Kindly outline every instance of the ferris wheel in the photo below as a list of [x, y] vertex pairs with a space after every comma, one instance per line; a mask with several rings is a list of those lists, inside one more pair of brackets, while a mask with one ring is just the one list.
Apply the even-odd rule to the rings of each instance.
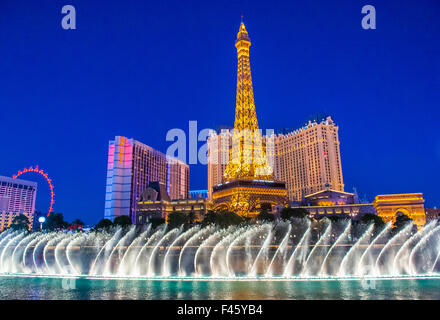
[[39, 174], [44, 177], [48, 184], [50, 189], [50, 205], [49, 210], [47, 214], [48, 217], [51, 212], [52, 212], [54, 201], [54, 188], [52, 182], [52, 181], [48, 176], [48, 174], [43, 171], [44, 170], [39, 169], [38, 165], [34, 167], [25, 168], [17, 173], [18, 174], [13, 175], [13, 179], [15, 179], [24, 174], [27, 173], [33, 172]]

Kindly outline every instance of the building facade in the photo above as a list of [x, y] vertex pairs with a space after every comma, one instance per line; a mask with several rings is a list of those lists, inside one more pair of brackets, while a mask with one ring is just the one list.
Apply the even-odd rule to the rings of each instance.
[[[276, 135], [273, 140], [274, 151], [273, 160], [273, 173], [275, 180], [282, 181], [286, 183], [288, 201], [302, 202], [306, 195], [325, 190], [327, 186], [336, 191], [344, 191], [339, 139], [337, 126], [330, 117], [328, 117], [319, 123], [315, 122], [310, 122], [305, 126], [288, 134]], [[224, 182], [224, 174], [232, 146], [232, 132], [225, 130], [220, 133], [211, 136], [208, 140], [208, 196], [211, 200], [213, 187]], [[263, 146], [266, 146], [267, 137], [263, 135]]]
[[4, 229], [9, 227], [13, 219], [16, 215], [23, 214], [28, 217], [31, 226], [33, 222], [33, 217], [35, 210], [35, 205], [37, 189], [37, 183], [19, 179], [15, 179], [8, 177], [0, 176], [0, 231], [3, 231]]
[[376, 214], [376, 210], [372, 203], [361, 203], [358, 198], [357, 194], [328, 189], [305, 196], [302, 206], [299, 207], [308, 210], [310, 216], [315, 218], [336, 216], [338, 217], [351, 218], [355, 220], [361, 219], [364, 214]]
[[403, 214], [413, 220], [418, 229], [424, 226], [426, 222], [426, 218], [424, 206], [425, 201], [422, 193], [413, 193], [409, 194], [400, 194], [378, 195], [373, 202], [374, 205], [377, 211], [377, 215], [382, 218], [384, 222], [395, 222], [398, 215]]
[[208, 151], [208, 162], [207, 166], [208, 170], [208, 198], [212, 200], [212, 191], [214, 186], [221, 184], [224, 180], [224, 172], [225, 172], [232, 146], [232, 134], [230, 130], [223, 130], [218, 134], [214, 134], [209, 137], [207, 141]]
[[142, 195], [142, 200], [138, 203], [137, 210], [137, 217], [136, 224], [145, 224], [149, 222], [151, 218], [162, 218], [168, 223], [168, 215], [173, 212], [185, 215], [192, 218], [192, 222], [198, 222], [202, 221], [208, 210], [208, 201], [206, 198], [188, 199], [178, 199], [172, 200], [168, 194], [165, 185], [153, 181], [147, 189], [145, 189]]
[[277, 135], [274, 142], [275, 154], [275, 162], [274, 174], [277, 180], [286, 182], [287, 194], [289, 201], [302, 201], [306, 195], [312, 194], [326, 189], [328, 187], [336, 191], [344, 191], [340, 151], [340, 144], [338, 134], [338, 128], [330, 117], [328, 117], [319, 123], [310, 121], [307, 125], [286, 135]]
[[191, 190], [189, 191], [190, 195], [190, 198], [193, 199], [199, 199], [208, 198], [208, 190]]
[[427, 222], [435, 220], [438, 220], [440, 212], [440, 208], [425, 208], [426, 223]]
[[125, 215], [130, 216], [134, 224], [136, 220], [136, 210], [137, 204], [141, 199], [142, 192], [148, 187], [150, 182], [157, 181], [164, 184], [172, 199], [187, 198], [189, 190], [189, 166], [186, 164], [174, 158], [168, 157], [164, 154], [138, 141], [121, 136], [117, 136], [109, 142], [108, 160], [108, 164], [106, 186], [105, 209], [104, 217], [112, 220], [118, 216]]
[[167, 189], [169, 193], [171, 199], [185, 199], [189, 197], [189, 166], [185, 164], [181, 161], [171, 157], [167, 157], [168, 167], [168, 181], [169, 181]]

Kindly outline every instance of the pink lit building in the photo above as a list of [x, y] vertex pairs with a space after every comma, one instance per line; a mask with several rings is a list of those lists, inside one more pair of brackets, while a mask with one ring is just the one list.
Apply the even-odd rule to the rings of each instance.
[[141, 200], [141, 196], [144, 190], [148, 188], [150, 182], [157, 181], [165, 185], [172, 200], [177, 199], [184, 199], [188, 198], [189, 190], [189, 166], [186, 164], [174, 158], [168, 157], [164, 154], [136, 140], [116, 135], [115, 139], [109, 142], [108, 163], [106, 187], [105, 210], [105, 218], [113, 220], [118, 216], [126, 215], [131, 218], [134, 224], [136, 221], [136, 213], [137, 203]]
[[0, 176], [0, 231], [2, 231], [9, 226], [16, 215], [23, 214], [28, 217], [31, 226], [32, 225], [33, 217], [35, 210], [35, 206], [37, 187], [37, 183], [29, 181], [2, 176]]

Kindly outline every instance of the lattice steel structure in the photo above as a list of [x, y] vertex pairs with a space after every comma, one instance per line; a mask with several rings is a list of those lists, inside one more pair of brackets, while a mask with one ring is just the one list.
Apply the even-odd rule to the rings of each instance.
[[237, 50], [238, 63], [235, 119], [232, 146], [230, 160], [226, 168], [224, 176], [227, 181], [239, 178], [243, 179], [253, 179], [257, 177], [260, 179], [272, 179], [273, 168], [268, 164], [264, 148], [262, 142], [262, 136], [260, 131], [258, 125], [254, 100], [249, 55], [249, 50], [251, 43], [247, 32], [244, 23], [241, 23], [237, 38], [235, 45]]
[[236, 104], [234, 130], [232, 140], [232, 146], [228, 164], [225, 170], [223, 183], [213, 187], [213, 195], [214, 209], [233, 211], [242, 216], [252, 216], [264, 208], [270, 209], [273, 205], [280, 204], [286, 205], [286, 191], [284, 182], [273, 182], [273, 167], [269, 165], [265, 147], [262, 142], [262, 135], [258, 125], [254, 100], [250, 65], [249, 52], [251, 42], [244, 23], [241, 23], [235, 44], [237, 51], [238, 63]]

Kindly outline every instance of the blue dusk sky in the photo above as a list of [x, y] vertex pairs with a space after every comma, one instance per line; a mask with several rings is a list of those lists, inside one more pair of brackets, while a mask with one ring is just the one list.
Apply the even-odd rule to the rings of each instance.
[[[299, 128], [316, 114], [329, 114], [339, 126], [343, 175], [347, 192], [356, 187], [360, 195], [372, 201], [376, 194], [423, 192], [427, 207], [440, 206], [440, 137], [439, 133], [440, 111], [440, 0], [361, 1], [357, 0], [269, 1], [234, 1], [54, 0], [0, 0], [0, 112], [1, 138], [0, 175], [11, 176], [22, 168], [36, 165], [48, 172], [55, 186], [55, 212], [62, 212], [69, 222], [78, 217], [89, 225], [103, 219], [108, 141], [118, 135], [131, 137], [163, 152], [171, 145], [165, 138], [168, 130], [178, 127], [188, 132], [188, 121], [197, 119], [199, 129], [233, 125], [236, 87], [236, 51], [234, 44], [242, 13], [251, 39], [251, 64], [256, 108], [260, 127], [266, 129]], [[207, 185], [206, 165], [191, 165], [190, 189], [205, 189]], [[376, 30], [363, 30], [361, 8], [368, 4], [375, 6], [377, 15]], [[22, 177], [39, 183], [37, 209], [48, 210], [48, 189], [43, 180], [34, 174]], [[75, 5], [77, 30], [63, 30], [61, 8], [68, 4]]]

